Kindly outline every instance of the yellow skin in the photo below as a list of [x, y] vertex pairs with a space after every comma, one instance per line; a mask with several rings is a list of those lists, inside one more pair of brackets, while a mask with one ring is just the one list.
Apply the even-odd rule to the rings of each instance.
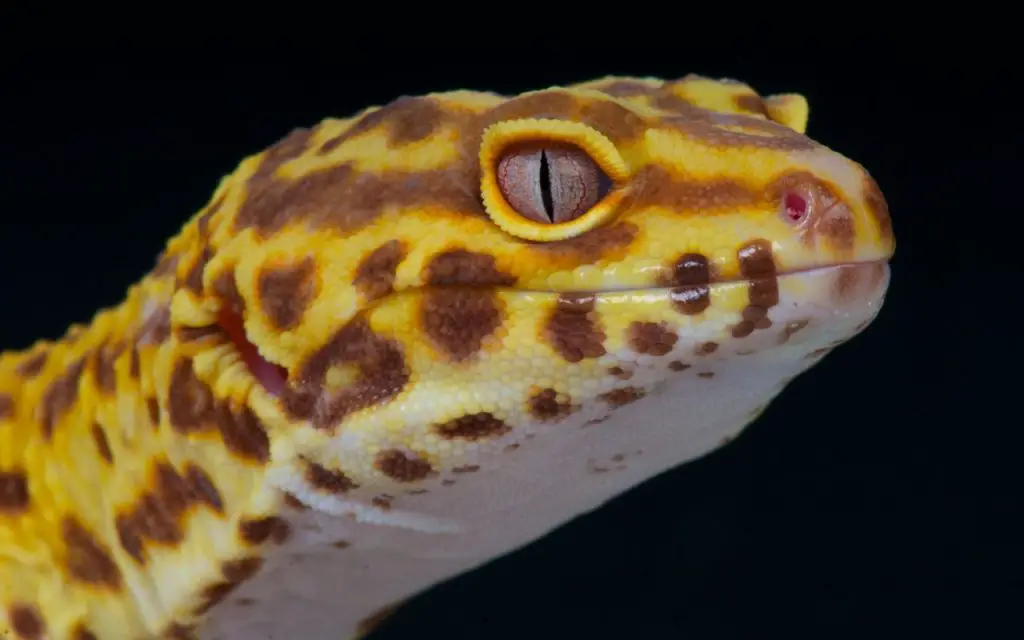
[[329, 119], [243, 161], [171, 241], [154, 270], [129, 289], [125, 301], [62, 337], [0, 356], [0, 621], [23, 638], [272, 637], [333, 638], [368, 632], [377, 610], [524, 544], [644, 480], [722, 445], [757, 416], [790, 380], [869, 324], [883, 302], [894, 241], [884, 198], [861, 166], [803, 136], [809, 110], [801, 95], [760, 97], [746, 84], [689, 76], [678, 81], [613, 77], [510, 97], [464, 91], [403, 99], [345, 120]]

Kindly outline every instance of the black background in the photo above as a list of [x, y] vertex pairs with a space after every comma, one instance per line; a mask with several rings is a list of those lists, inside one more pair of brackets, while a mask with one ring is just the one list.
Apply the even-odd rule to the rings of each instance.
[[[83, 28], [74, 42], [53, 34], [7, 36], [0, 71], [0, 204], [0, 349], [23, 347], [118, 301], [127, 285], [150, 268], [159, 249], [241, 158], [274, 142], [292, 129], [405, 95], [464, 87], [512, 93], [614, 73], [678, 78], [690, 72], [743, 79], [763, 94], [797, 91], [810, 99], [809, 135], [866, 165], [881, 185], [892, 211], [898, 246], [887, 304], [871, 328], [796, 381], [742, 437], [721, 451], [657, 478], [530, 546], [411, 600], [373, 638], [751, 638], [804, 636], [927, 637], [947, 631], [978, 638], [1023, 636], [1008, 615], [1023, 596], [1018, 550], [1020, 405], [1020, 257], [1013, 223], [1021, 214], [1019, 104], [1007, 51], [962, 41], [966, 26], [923, 41], [919, 26], [890, 37], [871, 30], [813, 38], [789, 16], [766, 18], [760, 37], [710, 29], [696, 42], [693, 29], [625, 41], [584, 37], [583, 27], [482, 37], [470, 42], [438, 35], [412, 42], [395, 33], [340, 26], [304, 13], [307, 50], [280, 51], [276, 36], [250, 34], [214, 47], [181, 38], [176, 44], [141, 46], [149, 34], [121, 47]], [[1001, 38], [977, 31], [988, 46]]]

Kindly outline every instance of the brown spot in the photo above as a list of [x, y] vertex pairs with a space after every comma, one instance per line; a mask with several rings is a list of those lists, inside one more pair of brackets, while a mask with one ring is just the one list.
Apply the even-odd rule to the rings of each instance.
[[263, 268], [258, 277], [258, 288], [261, 308], [268, 319], [278, 330], [288, 330], [297, 326], [306, 310], [315, 297], [318, 289], [316, 262], [308, 256], [293, 265]]
[[834, 279], [833, 286], [833, 299], [838, 303], [842, 303], [847, 301], [856, 294], [860, 280], [861, 271], [856, 267], [845, 266], [847, 267], [840, 268]]
[[195, 376], [191, 358], [182, 358], [176, 362], [171, 373], [168, 391], [168, 416], [171, 427], [180, 433], [185, 434], [199, 430], [211, 425], [215, 418], [214, 397], [209, 387]]
[[329, 469], [317, 463], [310, 461], [307, 466], [306, 473], [306, 479], [315, 488], [335, 494], [343, 494], [359, 486], [350, 479], [343, 472]]
[[577, 236], [562, 240], [532, 245], [533, 250], [573, 265], [592, 264], [602, 260], [611, 261], [621, 260], [638, 233], [638, 227], [629, 222], [619, 222], [606, 226], [602, 226]]
[[478, 465], [472, 464], [474, 465], [463, 465], [452, 468], [452, 473], [458, 474], [473, 473], [479, 471], [481, 467]]
[[[319, 351], [312, 355], [298, 373], [295, 386], [286, 389], [282, 397], [287, 410], [298, 418], [311, 419], [314, 426], [320, 429], [332, 429], [351, 412], [384, 403], [398, 394], [408, 381], [410, 376], [399, 343], [379, 336], [373, 332], [365, 318], [358, 317], [347, 324]], [[354, 366], [359, 378], [328, 397], [323, 397], [327, 371], [333, 366]]]
[[8, 393], [0, 392], [0, 419], [10, 418], [14, 416], [15, 408], [14, 398]]
[[516, 282], [516, 277], [505, 273], [498, 269], [493, 255], [477, 253], [458, 249], [444, 252], [435, 256], [425, 268], [425, 279], [427, 284], [439, 286], [448, 285], [497, 286], [510, 286]]
[[44, 349], [33, 354], [18, 364], [15, 370], [18, 374], [28, 378], [33, 378], [41, 372], [46, 363], [50, 353]]
[[816, 222], [815, 227], [816, 231], [827, 238], [834, 247], [848, 250], [853, 248], [855, 237], [853, 214], [847, 205], [840, 203], [830, 210], [823, 213]]
[[102, 392], [108, 393], [112, 393], [116, 391], [116, 378], [115, 363], [117, 359], [123, 352], [125, 348], [123, 344], [113, 346], [105, 344], [97, 350], [94, 362], [94, 373], [98, 389]]
[[632, 378], [634, 372], [626, 370], [619, 366], [613, 366], [608, 369], [609, 374], [623, 380], [627, 380]]
[[696, 375], [701, 378], [712, 378], [715, 374], [712, 372], [701, 372]]
[[673, 304], [678, 311], [686, 315], [695, 315], [704, 311], [710, 304], [710, 287], [711, 273], [708, 260], [705, 256], [695, 253], [686, 253], [679, 257], [672, 267], [671, 275], [666, 284], [673, 286], [672, 297]]
[[624, 387], [622, 388], [614, 389], [598, 396], [602, 400], [611, 406], [616, 408], [630, 404], [644, 397], [646, 393], [642, 388], [634, 387]]
[[647, 128], [645, 121], [633, 111], [613, 101], [598, 100], [592, 101], [583, 101], [580, 111], [579, 119], [601, 132], [614, 141], [620, 143], [639, 137]]
[[[276, 171], [283, 163], [296, 157], [303, 152], [309, 137], [309, 131], [295, 133], [268, 151], [259, 168], [249, 179], [246, 186], [247, 196], [240, 208], [235, 221], [237, 229], [253, 228], [262, 233], [273, 233], [292, 221], [300, 220], [312, 228], [329, 228], [344, 233], [354, 232], [371, 223], [388, 208], [409, 206], [426, 207], [437, 205], [449, 211], [482, 217], [486, 215], [475, 191], [466, 187], [479, 181], [479, 167], [474, 153], [466, 152], [459, 161], [446, 168], [432, 171], [408, 172], [398, 170], [375, 174], [359, 170], [353, 163], [348, 162], [305, 173], [295, 178], [279, 176]], [[465, 149], [474, 148], [470, 133], [462, 143]], [[371, 113], [364, 117], [363, 122], [375, 116]], [[348, 134], [361, 126], [358, 122]], [[479, 133], [474, 137], [478, 145]]]
[[294, 495], [286, 493], [283, 498], [284, 504], [289, 507], [296, 510], [304, 511], [310, 508], [302, 502], [297, 498]]
[[593, 296], [562, 294], [558, 299], [555, 307], [547, 321], [543, 337], [567, 362], [575, 363], [587, 358], [597, 358], [607, 354], [603, 343], [607, 336], [594, 319], [595, 300]]
[[696, 345], [694, 352], [696, 356], [702, 356], [709, 355], [717, 350], [719, 345], [716, 342], [710, 341]]
[[780, 340], [781, 345], [788, 342], [791, 337], [799, 331], [808, 326], [810, 319], [803, 319], [796, 321], [792, 321], [786, 324], [783, 329]]
[[748, 336], [756, 329], [764, 329], [771, 326], [771, 320], [766, 317], [769, 309], [779, 302], [779, 294], [775, 266], [770, 243], [765, 240], [755, 240], [741, 247], [738, 252], [741, 275], [749, 281], [748, 288], [749, 303], [743, 312], [743, 320], [732, 328], [733, 337], [740, 338]]
[[386, 494], [382, 494], [373, 498], [371, 501], [372, 505], [382, 510], [387, 511], [391, 509], [394, 497]]
[[676, 360], [668, 363], [668, 367], [671, 371], [680, 372], [690, 368], [691, 365], [685, 364], [680, 361]]
[[28, 481], [27, 475], [23, 471], [15, 470], [13, 471], [0, 471], [0, 515], [5, 516], [16, 515], [22, 513], [28, 509], [30, 500]]
[[761, 115], [770, 118], [769, 113], [761, 97], [755, 94], [746, 94], [744, 95], [738, 95], [734, 96], [733, 101], [737, 109], [755, 114]]
[[893, 236], [892, 223], [888, 207], [883, 194], [874, 178], [865, 172], [863, 179], [863, 196], [867, 205], [868, 209], [874, 218], [879, 228], [881, 238], [888, 243], [892, 242]]
[[90, 631], [84, 624], [80, 623], [74, 628], [71, 636], [72, 640], [98, 640], [97, 636]]
[[110, 465], [113, 461], [113, 454], [105, 431], [99, 423], [94, 422], [91, 428], [91, 432], [97, 451], [102, 459]]
[[404, 258], [406, 253], [406, 248], [403, 242], [399, 240], [390, 240], [376, 249], [360, 263], [356, 271], [353, 284], [367, 300], [375, 300], [385, 296], [392, 292], [397, 269]]
[[7, 616], [13, 631], [23, 640], [43, 640], [46, 636], [46, 627], [42, 615], [35, 606], [24, 604], [14, 604], [8, 609]]
[[257, 557], [249, 557], [225, 563], [222, 567], [223, 580], [211, 585], [204, 590], [202, 595], [203, 601], [194, 611], [194, 615], [202, 615], [221, 602], [242, 584], [256, 575], [262, 567], [264, 561]]
[[277, 544], [282, 544], [287, 540], [290, 534], [290, 528], [287, 522], [283, 518], [276, 516], [270, 516], [258, 519], [243, 519], [239, 525], [240, 533], [244, 541], [252, 545], [259, 545], [269, 540]]
[[331, 544], [332, 547], [338, 549], [345, 549], [350, 547], [351, 543], [347, 541], [343, 540], [339, 540], [332, 543]]
[[441, 481], [442, 486], [451, 486], [455, 484], [455, 480], [453, 479], [445, 479]]
[[357, 637], [362, 637], [380, 628], [380, 626], [400, 608], [401, 603], [396, 603], [382, 608], [363, 619], [358, 623], [356, 631]]
[[235, 223], [237, 228], [255, 227], [262, 230], [278, 228], [285, 218], [279, 215], [281, 206], [291, 203], [281, 201], [280, 195], [273, 188], [279, 185], [276, 181], [276, 173], [281, 166], [301, 155], [306, 149], [312, 134], [311, 129], [296, 129], [265, 151], [259, 167], [247, 181], [247, 196], [240, 206]]
[[483, 412], [462, 416], [444, 423], [434, 425], [434, 431], [443, 438], [448, 439], [476, 440], [501, 436], [509, 432], [511, 427], [490, 413]]
[[250, 408], [244, 405], [234, 410], [226, 403], [221, 403], [217, 409], [216, 420], [221, 436], [227, 449], [241, 457], [253, 460], [259, 463], [266, 463], [269, 459], [269, 438], [262, 424]]
[[63, 535], [66, 548], [65, 564], [69, 575], [75, 579], [95, 587], [105, 587], [116, 590], [123, 585], [121, 574], [111, 555], [110, 550], [79, 522], [71, 517], [66, 517], [62, 523]]
[[762, 203], [766, 199], [763, 193], [735, 180], [726, 178], [717, 178], [705, 180], [685, 179], [673, 176], [664, 167], [654, 164], [649, 164], [637, 170], [634, 180], [646, 186], [642, 189], [638, 189], [629, 196], [629, 203], [633, 206], [643, 208], [651, 206], [668, 207], [678, 214], [697, 212], [729, 211]]
[[179, 256], [176, 254], [164, 252], [159, 256], [151, 273], [152, 276], [157, 278], [176, 275], [177, 266], [179, 261]]
[[558, 392], [554, 389], [548, 388], [541, 390], [531, 397], [529, 401], [529, 412], [535, 418], [542, 421], [557, 421], [562, 419], [569, 415], [576, 409], [567, 398], [563, 401], [558, 399]]
[[237, 315], [241, 315], [244, 309], [244, 301], [238, 289], [234, 274], [231, 270], [225, 270], [216, 277], [213, 282], [213, 289], [215, 294], [227, 304], [227, 310]]
[[205, 268], [212, 258], [213, 254], [209, 246], [204, 246], [197, 257], [196, 261], [186, 275], [182, 284], [186, 288], [198, 295], [203, 294], [203, 279]]
[[627, 333], [627, 341], [631, 349], [637, 353], [658, 356], [663, 356], [672, 351], [678, 339], [678, 335], [663, 323], [645, 322], [632, 322]]
[[144, 321], [137, 334], [136, 339], [139, 344], [160, 344], [167, 340], [171, 334], [171, 316], [169, 304], [161, 304], [148, 313]]
[[157, 399], [153, 397], [146, 398], [146, 405], [149, 418], [154, 428], [160, 427], [160, 407]]
[[398, 482], [412, 482], [424, 479], [432, 474], [433, 470], [429, 462], [413, 455], [394, 449], [380, 452], [376, 457], [374, 465], [381, 473]]
[[150, 486], [154, 487], [140, 496], [134, 506], [116, 516], [115, 523], [120, 543], [127, 553], [142, 565], [145, 561], [144, 549], [147, 542], [167, 546], [175, 546], [184, 539], [182, 518], [191, 505], [205, 505], [218, 513], [223, 513], [223, 500], [207, 473], [193, 464], [188, 464], [184, 477], [168, 462], [162, 461], [154, 465]]
[[48, 439], [51, 437], [55, 424], [62, 414], [69, 410], [77, 399], [80, 377], [85, 365], [85, 358], [80, 358], [68, 366], [62, 374], [54, 379], [43, 393], [38, 410], [39, 414], [39, 420], [42, 425], [44, 437]]
[[455, 362], [465, 361], [480, 351], [486, 339], [501, 326], [503, 311], [500, 301], [494, 293], [483, 289], [442, 288], [426, 291], [421, 308], [421, 320], [424, 331], [438, 348], [442, 350]]
[[140, 354], [137, 345], [133, 345], [130, 354], [130, 360], [129, 373], [132, 379], [138, 379], [141, 374], [141, 369]]
[[443, 125], [448, 116], [447, 112], [434, 100], [428, 97], [416, 97], [402, 96], [382, 108], [375, 111], [362, 119], [371, 121], [363, 127], [383, 126], [388, 130], [390, 147], [398, 147], [414, 143], [427, 138]]

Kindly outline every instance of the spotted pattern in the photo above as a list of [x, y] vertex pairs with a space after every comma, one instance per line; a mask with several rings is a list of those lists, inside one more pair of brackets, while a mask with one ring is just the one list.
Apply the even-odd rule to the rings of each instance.
[[356, 271], [353, 284], [363, 295], [367, 300], [375, 300], [391, 293], [396, 276], [396, 271], [407, 251], [406, 244], [399, 240], [390, 240], [371, 252], [359, 265]]
[[656, 356], [662, 356], [671, 352], [678, 341], [678, 335], [663, 323], [643, 322], [634, 322], [630, 325], [628, 341], [631, 349], [638, 353]]
[[[290, 388], [285, 397], [285, 407], [294, 417], [311, 420], [317, 428], [331, 429], [344, 417], [357, 410], [377, 405], [394, 397], [404, 388], [410, 377], [401, 348], [397, 342], [377, 335], [363, 318], [357, 318], [342, 328], [327, 345], [311, 356], [301, 369], [295, 386]], [[332, 394], [324, 392], [328, 369], [334, 366], [350, 366], [359, 373], [352, 384]]]
[[598, 358], [607, 352], [603, 344], [606, 336], [598, 324], [594, 312], [595, 300], [593, 296], [579, 295], [562, 295], [546, 324], [544, 337], [554, 350], [568, 362], [575, 363], [587, 358]]
[[742, 320], [732, 330], [733, 337], [740, 338], [748, 336], [756, 329], [766, 329], [772, 327], [772, 322], [767, 316], [768, 311], [779, 302], [779, 293], [775, 267], [770, 244], [764, 240], [757, 240], [743, 246], [738, 254], [742, 274], [749, 282], [749, 304], [743, 309]]
[[17, 514], [29, 509], [30, 501], [28, 478], [24, 471], [19, 470], [0, 471], [0, 516], [5, 516]]
[[122, 588], [122, 577], [109, 549], [91, 532], [81, 523], [68, 516], [63, 523], [63, 535], [67, 550], [66, 565], [68, 575], [72, 578], [95, 587], [103, 587], [116, 590]]
[[312, 462], [308, 462], [306, 469], [306, 479], [312, 486], [323, 491], [336, 494], [344, 494], [358, 486], [346, 475], [342, 472], [326, 468], [318, 463]]
[[485, 412], [466, 415], [434, 426], [434, 432], [446, 439], [455, 439], [472, 441], [500, 436], [511, 430], [510, 426], [492, 414]]
[[[0, 604], [18, 637], [102, 638], [117, 626], [133, 637], [196, 638], [203, 620], [248, 580], [258, 580], [266, 559], [297, 543], [293, 520], [327, 502], [372, 506], [376, 517], [404, 517], [405, 501], [425, 505], [440, 495], [473, 496], [492, 471], [537, 455], [539, 443], [572, 434], [598, 438], [621, 426], [620, 415], [645, 419], [641, 407], [663, 393], [728, 395], [732, 373], [768, 352], [807, 367], [871, 320], [862, 318], [850, 331], [819, 311], [794, 310], [792, 301], [857, 310], [881, 291], [894, 241], [888, 206], [866, 170], [805, 137], [806, 105], [798, 95], [761, 96], [744, 83], [689, 76], [675, 81], [615, 77], [511, 97], [468, 91], [404, 97], [344, 120], [330, 119], [294, 132], [241, 164], [162, 251], [151, 272], [129, 290], [123, 302], [59, 338], [0, 356], [0, 451], [16, 452], [0, 461], [0, 557], [37, 557], [43, 539], [52, 566], [0, 563]], [[486, 182], [515, 136], [547, 139], [527, 118], [558, 128], [614, 179], [601, 206], [610, 215], [577, 233], [529, 240], [497, 224], [486, 204]], [[559, 463], [608, 478], [643, 461], [612, 452]], [[64, 584], [63, 598], [83, 614], [56, 618], [44, 584]], [[809, 205], [803, 218], [786, 217], [786, 201], [795, 196]], [[281, 470], [292, 470], [287, 491], [272, 499]], [[139, 614], [138, 602], [160, 602], [160, 613]], [[116, 621], [94, 598], [120, 605]], [[860, 263], [815, 277], [819, 266]], [[363, 547], [346, 536], [331, 549]]]
[[261, 272], [259, 278], [259, 298], [264, 313], [276, 329], [284, 331], [294, 329], [299, 323], [306, 308], [315, 298], [318, 288], [315, 262], [307, 256], [296, 264], [269, 268]]
[[412, 482], [424, 479], [432, 474], [433, 470], [429, 462], [417, 457], [398, 450], [389, 450], [380, 453], [376, 458], [375, 465], [377, 469], [387, 476], [398, 482]]
[[529, 399], [529, 412], [534, 418], [545, 422], [562, 420], [577, 409], [564, 394], [559, 394], [555, 389], [548, 388], [540, 390]]
[[154, 465], [151, 491], [141, 495], [137, 504], [115, 516], [115, 524], [120, 545], [137, 563], [145, 564], [147, 560], [145, 550], [147, 544], [173, 546], [180, 544], [185, 536], [184, 517], [188, 509], [194, 505], [203, 505], [217, 513], [223, 510], [222, 498], [206, 471], [196, 466], [191, 466], [182, 474], [166, 461]]
[[15, 604], [9, 608], [7, 614], [13, 631], [23, 640], [43, 640], [46, 635], [46, 626], [38, 609], [32, 605], [22, 604]]

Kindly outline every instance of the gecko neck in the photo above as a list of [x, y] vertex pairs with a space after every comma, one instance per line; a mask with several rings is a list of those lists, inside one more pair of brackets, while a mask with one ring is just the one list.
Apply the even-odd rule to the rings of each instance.
[[[217, 401], [188, 378], [198, 347], [171, 334], [170, 303], [175, 284], [172, 277], [152, 273], [131, 288], [121, 304], [98, 313], [87, 326], [73, 326], [61, 339], [40, 342], [25, 350], [0, 353], [0, 531], [19, 552], [0, 557], [0, 603], [23, 602], [43, 621], [67, 620], [67, 628], [47, 629], [52, 637], [69, 637], [83, 629], [97, 637], [152, 637], [188, 629], [191, 621], [230, 590], [229, 586], [262, 568], [261, 545], [275, 534], [276, 491], [263, 491], [263, 463], [269, 456], [269, 443], [259, 425], [245, 419], [232, 403]], [[17, 611], [0, 615], [0, 637], [6, 616], [11, 627], [17, 629]], [[110, 598], [111, 593], [132, 592], [128, 599]], [[244, 538], [247, 555], [239, 556], [239, 538]], [[130, 610], [116, 605], [124, 601], [137, 603]], [[39, 593], [61, 593], [39, 602]], [[52, 562], [32, 561], [39, 557], [54, 558]]]

